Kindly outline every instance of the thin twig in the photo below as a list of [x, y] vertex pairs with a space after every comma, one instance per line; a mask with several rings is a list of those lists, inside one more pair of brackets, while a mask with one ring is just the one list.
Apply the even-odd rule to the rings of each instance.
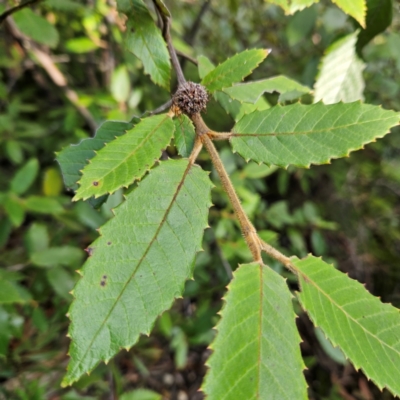
[[168, 50], [170, 55], [172, 65], [177, 75], [178, 85], [183, 85], [186, 81], [174, 47], [173, 48], [172, 40], [170, 34], [171, 19], [163, 13], [159, 5], [156, 1], [153, 1], [159, 17], [160, 17], [163, 22], [163, 35], [165, 42], [166, 40]]
[[[176, 50], [177, 55], [185, 59], [186, 59], [195, 65], [198, 66], [198, 60], [178, 50]], [[184, 61], [183, 63], [182, 61], [182, 69], [183, 67]]]
[[202, 5], [200, 10], [191, 28], [184, 38], [185, 42], [189, 45], [192, 46], [194, 43], [195, 38], [200, 27], [202, 18], [207, 10], [211, 4], [211, 0], [205, 0]]
[[149, 116], [157, 114], [162, 112], [166, 110], [171, 107], [172, 103], [172, 100], [170, 99], [165, 103], [155, 109], [151, 111], [145, 111], [141, 116], [141, 117], [149, 115], [147, 116]]
[[26, 7], [42, 1], [43, 0], [29, 0], [9, 9], [4, 12], [0, 15], [0, 24], [4, 22], [5, 19], [14, 13]]
[[47, 73], [54, 84], [62, 89], [66, 97], [74, 106], [79, 112], [88, 124], [92, 131], [96, 130], [98, 125], [88, 109], [81, 105], [77, 94], [74, 90], [68, 87], [67, 79], [62, 73], [53, 61], [51, 56], [43, 51], [30, 39], [20, 32], [13, 20], [9, 19], [7, 22], [10, 30], [14, 37], [20, 40], [26, 52], [32, 56], [33, 56]]

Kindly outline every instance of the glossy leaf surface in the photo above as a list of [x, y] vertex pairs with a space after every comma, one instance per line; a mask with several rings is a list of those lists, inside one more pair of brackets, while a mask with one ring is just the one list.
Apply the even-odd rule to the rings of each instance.
[[307, 386], [302, 371], [304, 367], [300, 352], [300, 337], [296, 327], [291, 294], [284, 279], [268, 267], [253, 263], [240, 266], [234, 273], [234, 279], [230, 284], [225, 299], [226, 303], [221, 313], [221, 319], [217, 327], [218, 334], [212, 346], [213, 352], [208, 362], [209, 370], [206, 376], [203, 388], [209, 400], [264, 399], [307, 399]]
[[192, 276], [195, 254], [200, 250], [204, 229], [207, 225], [208, 209], [211, 203], [210, 195], [211, 183], [207, 174], [197, 166], [190, 167], [187, 160], [170, 160], [151, 171], [148, 177], [140, 183], [139, 187], [127, 195], [125, 202], [115, 210], [115, 217], [100, 229], [101, 236], [87, 249], [90, 256], [81, 271], [82, 277], [74, 289], [74, 301], [70, 309], [71, 324], [69, 333], [72, 339], [70, 354], [71, 358], [64, 384], [68, 385], [77, 380], [83, 373], [88, 372], [101, 360], [107, 361], [122, 348], [130, 348], [137, 340], [140, 334], [149, 334], [154, 322], [158, 315], [170, 307], [174, 299], [182, 295], [185, 281]]
[[338, 345], [344, 353], [351, 361], [357, 369], [360, 369], [381, 388], [386, 387], [396, 395], [400, 395], [400, 339], [400, 311], [389, 304], [384, 304], [377, 298], [373, 296], [358, 282], [350, 278], [318, 258], [309, 255], [306, 259], [300, 260], [292, 257], [292, 263], [300, 270], [299, 277], [302, 292], [298, 296], [302, 306], [308, 313], [316, 326], [321, 328], [334, 345]]
[[87, 166], [82, 171], [83, 176], [79, 182], [80, 186], [73, 200], [86, 199], [92, 196], [98, 197], [104, 194], [113, 192], [123, 186], [127, 186], [139, 179], [152, 167], [154, 163], [161, 155], [162, 150], [166, 148], [172, 138], [174, 131], [174, 124], [170, 117], [166, 114], [146, 118], [125, 134], [117, 138], [99, 151]]
[[390, 128], [398, 124], [400, 119], [400, 114], [385, 110], [380, 107], [353, 102], [355, 103], [326, 105], [319, 103], [311, 105], [295, 104], [283, 107], [278, 106], [262, 111], [257, 111], [245, 116], [234, 126], [231, 141], [234, 150], [248, 160], [285, 167], [289, 165], [294, 165], [300, 167], [307, 167], [311, 164], [322, 164], [327, 163], [332, 159], [346, 156], [352, 151], [360, 149], [366, 144], [384, 136]]

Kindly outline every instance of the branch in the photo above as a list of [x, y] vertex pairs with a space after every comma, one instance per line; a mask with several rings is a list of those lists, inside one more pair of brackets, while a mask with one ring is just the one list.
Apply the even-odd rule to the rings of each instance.
[[244, 238], [253, 256], [254, 261], [262, 263], [260, 240], [254, 227], [248, 218], [242, 207], [239, 199], [230, 180], [217, 151], [211, 140], [206, 133], [200, 137], [211, 158], [213, 164], [220, 178], [222, 185], [230, 200], [237, 218], [238, 218]]
[[97, 130], [97, 123], [91, 114], [90, 111], [79, 103], [79, 99], [77, 93], [72, 89], [68, 87], [67, 79], [66, 78], [55, 64], [50, 55], [39, 49], [35, 43], [20, 32], [12, 20], [8, 20], [7, 22], [13, 36], [21, 41], [23, 47], [27, 53], [33, 55], [33, 56], [47, 73], [54, 84], [62, 89], [66, 97], [76, 108], [93, 131]]
[[189, 45], [193, 45], [195, 38], [200, 27], [201, 22], [202, 18], [207, 10], [211, 4], [211, 0], [205, 0], [203, 3], [201, 8], [191, 28], [184, 38], [185, 42]]
[[176, 73], [178, 82], [178, 86], [184, 84], [186, 81], [174, 47], [173, 48], [172, 40], [170, 34], [171, 18], [164, 13], [157, 1], [153, 0], [153, 2], [157, 11], [158, 17], [162, 20], [163, 24], [163, 35], [165, 42], [166, 40], [168, 50], [170, 55], [172, 65]]
[[197, 59], [194, 58], [178, 50], [176, 50], [177, 55], [183, 58], [182, 64], [183, 66], [184, 61], [187, 60], [194, 64], [194, 65], [198, 66], [198, 62]]
[[7, 10], [0, 15], [0, 24], [2, 24], [6, 18], [13, 14], [14, 13], [26, 7], [42, 1], [43, 0], [29, 0], [16, 6]]

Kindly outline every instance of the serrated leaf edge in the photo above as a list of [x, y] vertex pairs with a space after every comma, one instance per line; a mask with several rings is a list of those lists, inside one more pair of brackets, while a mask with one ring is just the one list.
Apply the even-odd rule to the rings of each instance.
[[[166, 218], [172, 207], [176, 198], [177, 197], [186, 177], [191, 169], [192, 167], [202, 168], [196, 164], [191, 164], [189, 163], [184, 173], [181, 181], [178, 185], [176, 193], [173, 197], [170, 204], [165, 213], [160, 226], [155, 233], [147, 248], [138, 264], [140, 265], [141, 262], [147, 254], [151, 246], [155, 241], [157, 236], [165, 222]], [[70, 317], [70, 312], [75, 303], [74, 301], [73, 301], [66, 315], [71, 321], [66, 337], [71, 338], [70, 333], [72, 330], [74, 323]], [[71, 379], [67, 381], [64, 376], [61, 386], [64, 387], [70, 386], [80, 378]], [[108, 363], [110, 359], [99, 359], [95, 366], [86, 372], [88, 376], [97, 366], [102, 361]], [[203, 250], [202, 247], [203, 234], [197, 246], [195, 253], [195, 259], [197, 254]], [[148, 332], [142, 332], [141, 335], [149, 335], [154, 326], [158, 317], [156, 317], [150, 327]], [[84, 275], [82, 268], [75, 271], [80, 275], [81, 279], [85, 276]], [[127, 352], [138, 342], [134, 342], [130, 347], [126, 348], [120, 347], [119, 352], [124, 348]], [[171, 303], [172, 304], [175, 299], [181, 298], [184, 288], [184, 283], [181, 289], [181, 296], [175, 296]], [[212, 206], [211, 195], [209, 199], [209, 204], [207, 204], [208, 209]], [[134, 276], [138, 268], [137, 266], [132, 273], [130, 279]], [[193, 279], [193, 269], [188, 279], [189, 280]], [[203, 233], [209, 226], [207, 222], [203, 229]], [[210, 180], [210, 193], [214, 186]], [[97, 229], [100, 235], [102, 237], [101, 228]], [[71, 293], [74, 298], [76, 298], [72, 289]], [[116, 209], [122, 205], [122, 203], [114, 208]], [[66, 355], [70, 356], [70, 351], [68, 351]], [[161, 164], [165, 161], [160, 161], [159, 164]], [[202, 170], [208, 173], [210, 176], [210, 172]], [[152, 172], [154, 171], [150, 171], [149, 176]], [[138, 182], [138, 187], [141, 185]]]

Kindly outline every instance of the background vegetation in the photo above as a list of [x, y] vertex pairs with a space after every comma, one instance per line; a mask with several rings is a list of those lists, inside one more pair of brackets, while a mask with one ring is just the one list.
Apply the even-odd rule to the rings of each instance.
[[[59, 385], [68, 360], [67, 310], [72, 298], [69, 293], [79, 276], [74, 271], [80, 267], [85, 256], [83, 250], [96, 236], [96, 229], [112, 216], [110, 209], [122, 201], [122, 191], [115, 193], [102, 206], [81, 202], [71, 204], [72, 193], [64, 191], [61, 174], [55, 162], [55, 153], [67, 145], [93, 135], [95, 128], [105, 119], [127, 121], [159, 106], [171, 97], [167, 91], [154, 85], [144, 73], [140, 62], [122, 46], [124, 20], [116, 11], [115, 2], [104, 0], [71, 1], [46, 0], [16, 13], [1, 25], [0, 66], [0, 399], [123, 399], [202, 399], [202, 394], [197, 392], [205, 372], [204, 363], [209, 354], [207, 347], [212, 340], [224, 290], [236, 265], [251, 259], [221, 187], [214, 189], [209, 229], [205, 232], [204, 251], [198, 256], [194, 281], [188, 282], [184, 298], [160, 317], [151, 336], [145, 337], [128, 353], [121, 353], [107, 366], [101, 365], [89, 376], [83, 378], [71, 388], [61, 389]], [[309, 170], [290, 168], [286, 171], [246, 163], [219, 144], [221, 155], [248, 213], [258, 229], [284, 252], [304, 257], [310, 250], [367, 285], [369, 291], [400, 308], [400, 162], [400, 134], [398, 130], [346, 159], [334, 161], [330, 166], [314, 166]], [[272, 48], [272, 53], [253, 75], [253, 79], [285, 74], [309, 87], [313, 86], [321, 57], [332, 42], [356, 29], [356, 24], [330, 1], [323, 1], [292, 16], [286, 16], [279, 7], [260, 0], [195, 2], [187, 0], [167, 2], [173, 16], [173, 37], [176, 48], [193, 58], [203, 54], [217, 63], [246, 48]], [[388, 392], [381, 392], [342, 357], [310, 323], [305, 314], [299, 314], [298, 324], [303, 338], [302, 350], [308, 369], [305, 373], [309, 386], [311, 399], [392, 399]], [[392, 25], [363, 49], [366, 102], [400, 111], [400, 9], [394, 4]], [[215, 103], [209, 105], [205, 118], [215, 129], [228, 130], [233, 122], [222, 107]], [[197, 68], [185, 60], [185, 74], [198, 82]], [[212, 168], [205, 151], [198, 160], [207, 169]], [[0, 3], [0, 12], [14, 5], [14, 0]], [[264, 97], [271, 105], [279, 98], [273, 94]], [[168, 149], [165, 156], [174, 157], [173, 150]]]

